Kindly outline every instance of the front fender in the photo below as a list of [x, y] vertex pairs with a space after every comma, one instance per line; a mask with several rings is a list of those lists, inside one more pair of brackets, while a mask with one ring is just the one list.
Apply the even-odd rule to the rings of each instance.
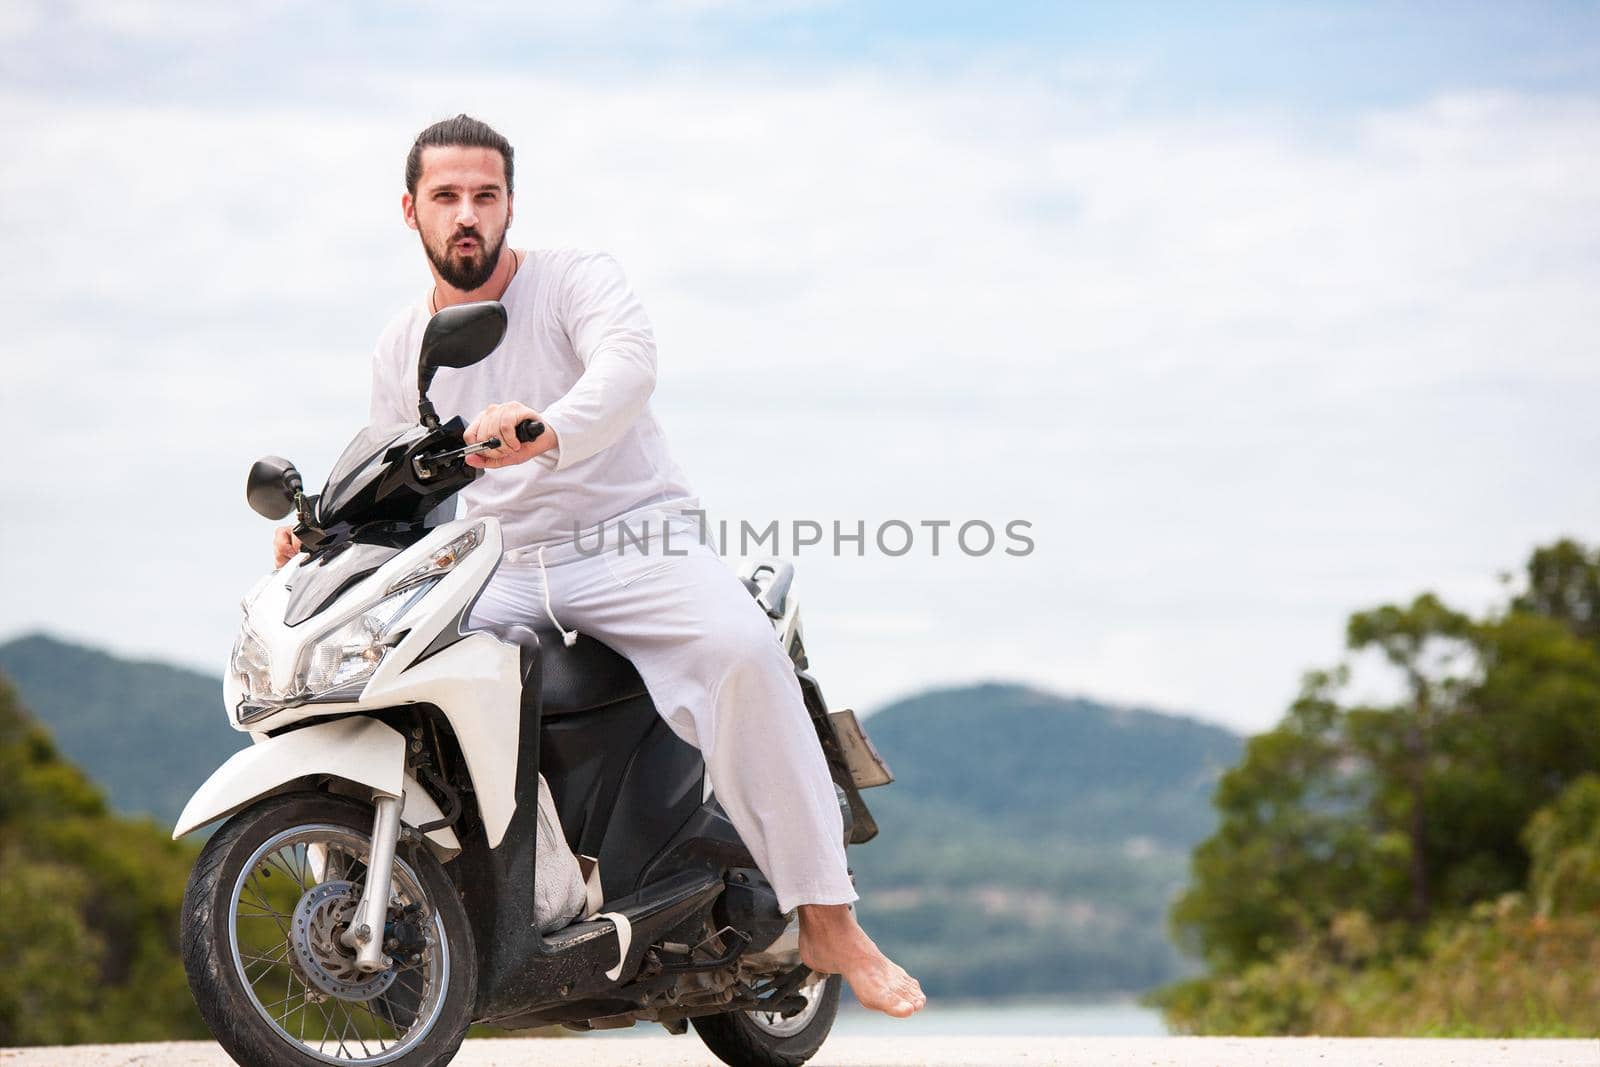
[[[333, 776], [385, 795], [403, 797], [402, 821], [414, 827], [444, 817], [436, 803], [405, 770], [406, 739], [397, 731], [376, 719], [358, 715], [309, 726], [264, 740], [233, 755], [200, 786], [178, 818], [172, 835], [175, 840], [202, 826], [235, 813], [252, 802], [306, 776]], [[448, 858], [461, 850], [458, 839], [449, 827], [427, 833], [429, 844]]]

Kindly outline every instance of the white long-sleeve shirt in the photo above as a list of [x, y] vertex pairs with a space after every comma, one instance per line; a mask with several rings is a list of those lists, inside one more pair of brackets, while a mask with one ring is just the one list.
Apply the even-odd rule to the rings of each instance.
[[[461, 516], [493, 515], [500, 520], [506, 549], [562, 542], [585, 530], [646, 505], [698, 508], [689, 483], [673, 459], [648, 402], [655, 384], [656, 356], [652, 325], [615, 259], [604, 253], [564, 250], [530, 250], [501, 299], [509, 315], [505, 340], [487, 359], [469, 368], [439, 370], [428, 393], [442, 420], [458, 415], [470, 422], [490, 403], [520, 402], [539, 412], [558, 439], [558, 447], [521, 464], [483, 471], [461, 494]], [[371, 424], [414, 423], [418, 417], [416, 368], [429, 311], [425, 300], [394, 317], [379, 339], [372, 365]]]

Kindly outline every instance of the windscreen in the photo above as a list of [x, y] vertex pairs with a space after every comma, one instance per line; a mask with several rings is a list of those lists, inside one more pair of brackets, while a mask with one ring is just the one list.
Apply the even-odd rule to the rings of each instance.
[[324, 522], [336, 514], [382, 474], [387, 469], [383, 457], [395, 445], [409, 443], [428, 432], [422, 427], [414, 424], [388, 424], [368, 427], [357, 434], [335, 463], [318, 502], [318, 514]]

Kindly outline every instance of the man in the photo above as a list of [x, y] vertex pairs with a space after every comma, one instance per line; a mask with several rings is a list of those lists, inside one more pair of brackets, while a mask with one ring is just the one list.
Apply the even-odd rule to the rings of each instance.
[[[423, 130], [407, 156], [404, 222], [419, 233], [435, 282], [426, 299], [395, 317], [381, 337], [373, 363], [372, 423], [395, 423], [417, 418], [416, 365], [425, 323], [442, 306], [491, 299], [503, 301], [510, 317], [505, 341], [489, 359], [469, 369], [441, 371], [429, 395], [442, 417], [475, 414], [464, 436], [469, 444], [497, 436], [503, 445], [468, 460], [486, 472], [461, 494], [465, 516], [492, 514], [500, 520], [507, 550], [502, 565], [472, 611], [472, 627], [548, 619], [589, 633], [633, 661], [668, 725], [703, 753], [713, 791], [775, 889], [782, 910], [799, 909], [801, 958], [814, 972], [842, 974], [864, 1006], [904, 1018], [926, 1002], [917, 981], [883, 954], [856, 922], [834, 787], [805, 710], [794, 671], [753, 599], [700, 537], [689, 515], [700, 508], [647, 405], [656, 377], [652, 327], [615, 261], [603, 254], [506, 248], [504, 238], [513, 216], [513, 150], [503, 136], [464, 114]], [[534, 443], [517, 443], [514, 427], [531, 417], [547, 427]], [[287, 527], [275, 539], [279, 566], [299, 548]], [[618, 521], [649, 540], [617, 542]]]

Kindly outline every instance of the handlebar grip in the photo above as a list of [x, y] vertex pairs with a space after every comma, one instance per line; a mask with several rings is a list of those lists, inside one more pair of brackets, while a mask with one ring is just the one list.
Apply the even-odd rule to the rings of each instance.
[[518, 441], [524, 443], [530, 443], [540, 436], [545, 428], [542, 422], [529, 418], [519, 423], [516, 428], [516, 436]]

